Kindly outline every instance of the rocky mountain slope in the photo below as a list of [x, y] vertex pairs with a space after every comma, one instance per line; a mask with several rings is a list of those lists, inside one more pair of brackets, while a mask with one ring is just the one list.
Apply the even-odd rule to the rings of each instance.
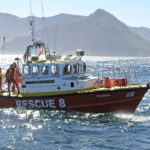
[[[62, 53], [64, 54], [69, 53], [73, 54], [76, 49], [81, 49], [85, 50], [87, 55], [112, 56], [150, 56], [150, 42], [141, 35], [137, 33], [120, 21], [115, 17], [109, 13], [101, 9], [99, 9], [92, 14], [88, 16], [78, 16], [65, 14], [61, 14], [56, 16], [45, 18], [45, 27], [43, 23], [43, 18], [35, 18], [37, 35], [39, 41], [41, 39], [49, 45], [51, 51], [55, 51], [58, 53]], [[5, 53], [15, 53], [20, 54], [24, 53], [27, 45], [31, 44], [31, 39], [30, 30], [28, 22], [29, 22], [29, 18], [20, 18], [7, 14], [0, 14], [0, 36], [6, 35], [6, 46]]]

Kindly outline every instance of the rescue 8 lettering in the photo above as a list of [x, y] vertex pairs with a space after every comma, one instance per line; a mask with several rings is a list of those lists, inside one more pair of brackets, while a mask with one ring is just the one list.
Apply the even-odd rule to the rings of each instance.
[[[51, 108], [55, 109], [56, 107], [56, 101], [54, 99], [50, 99], [48, 100], [16, 100], [16, 106], [19, 107], [23, 107], [38, 108]], [[58, 99], [58, 104], [57, 105], [61, 108], [65, 108], [66, 107], [66, 103], [65, 103], [64, 99]]]

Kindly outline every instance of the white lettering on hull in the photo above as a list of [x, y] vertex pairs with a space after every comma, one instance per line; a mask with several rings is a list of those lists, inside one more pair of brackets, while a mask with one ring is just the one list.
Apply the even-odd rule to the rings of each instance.
[[135, 93], [136, 92], [130, 92], [126, 93], [125, 97], [127, 97], [125, 98], [134, 97]]
[[[16, 106], [18, 107], [22, 107], [37, 108], [51, 108], [55, 109], [56, 107], [56, 103], [55, 99], [44, 100], [40, 100], [36, 99], [38, 100], [16, 100]], [[65, 100], [63, 99], [58, 99], [58, 104], [60, 108], [65, 108], [66, 106]]]
[[110, 97], [110, 94], [99, 94], [95, 96], [98, 98], [105, 98]]

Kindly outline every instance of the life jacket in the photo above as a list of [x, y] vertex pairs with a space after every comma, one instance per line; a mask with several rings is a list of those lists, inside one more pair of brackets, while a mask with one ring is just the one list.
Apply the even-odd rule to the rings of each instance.
[[21, 73], [20, 73], [18, 68], [17, 67], [17, 66], [13, 66], [12, 71], [12, 73], [13, 79], [17, 81], [18, 77], [22, 76], [21, 75]]
[[1, 69], [0, 70], [0, 84], [2, 81], [3, 75]]
[[3, 77], [2, 70], [0, 68], [0, 81]]

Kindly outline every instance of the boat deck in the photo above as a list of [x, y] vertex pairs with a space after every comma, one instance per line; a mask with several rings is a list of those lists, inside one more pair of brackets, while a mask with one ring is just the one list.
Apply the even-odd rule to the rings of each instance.
[[8, 97], [27, 97], [42, 96], [49, 96], [56, 95], [54, 96], [58, 95], [67, 94], [84, 93], [100, 92], [112, 91], [116, 91], [132, 89], [147, 88], [149, 87], [146, 85], [127, 85], [125, 86], [115, 86], [110, 88], [106, 88], [102, 87], [103, 88], [84, 89], [75, 90], [63, 91], [52, 92], [40, 93], [22, 93], [18, 95], [17, 92], [18, 91], [13, 92], [12, 91], [10, 96], [8, 95], [10, 94], [6, 91], [2, 93], [0, 93], [0, 96]]

